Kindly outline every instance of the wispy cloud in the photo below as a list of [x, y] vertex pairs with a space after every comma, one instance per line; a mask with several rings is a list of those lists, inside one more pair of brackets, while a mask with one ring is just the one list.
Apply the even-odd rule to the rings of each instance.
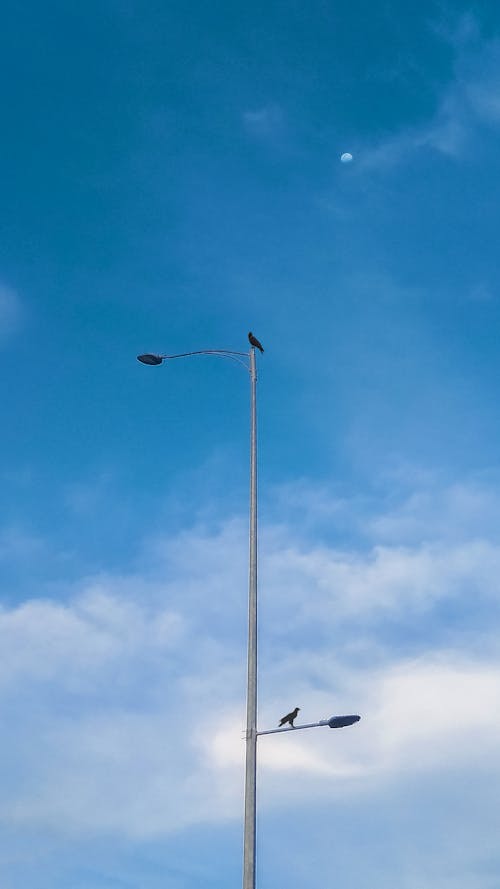
[[86, 482], [80, 481], [71, 483], [67, 485], [65, 493], [65, 500], [70, 511], [79, 516], [85, 516], [93, 513], [98, 509], [109, 487], [111, 479], [110, 473], [99, 473], [96, 478]]
[[21, 323], [24, 315], [24, 309], [19, 296], [14, 290], [4, 285], [0, 284], [0, 342], [8, 337], [17, 330]]
[[478, 23], [470, 15], [461, 20], [460, 26], [451, 33], [438, 31], [454, 48], [456, 55], [453, 78], [438, 98], [436, 111], [431, 119], [420, 125], [406, 128], [363, 152], [359, 162], [360, 169], [383, 168], [410, 161], [416, 152], [429, 149], [456, 161], [476, 156], [483, 129], [497, 129], [500, 122], [500, 103], [499, 99], [500, 75], [500, 42], [495, 39], [480, 39]]
[[279, 105], [271, 104], [258, 108], [246, 110], [242, 115], [242, 119], [244, 127], [247, 133], [254, 138], [260, 141], [272, 143], [277, 143], [281, 141], [285, 134], [286, 130], [286, 118], [283, 110]]
[[18, 562], [35, 558], [47, 552], [46, 541], [39, 535], [34, 534], [16, 524], [0, 528], [0, 562]]

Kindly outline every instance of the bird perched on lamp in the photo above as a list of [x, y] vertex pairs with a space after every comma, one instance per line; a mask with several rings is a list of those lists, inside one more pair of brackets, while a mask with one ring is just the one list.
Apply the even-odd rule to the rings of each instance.
[[301, 708], [297, 707], [295, 709], [282, 718], [279, 724], [280, 727], [288, 723], [289, 723], [291, 727], [294, 727], [294, 721], [297, 716], [300, 709]]
[[265, 352], [261, 344], [258, 339], [254, 336], [252, 332], [248, 332], [248, 337], [250, 344], [254, 347], [259, 349], [261, 353]]

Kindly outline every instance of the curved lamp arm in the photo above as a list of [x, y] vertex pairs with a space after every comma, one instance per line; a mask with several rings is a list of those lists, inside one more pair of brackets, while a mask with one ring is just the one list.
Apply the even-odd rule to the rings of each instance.
[[329, 718], [315, 723], [279, 728], [257, 732], [257, 736], [293, 731], [315, 727], [324, 726], [328, 726], [331, 728], [339, 728], [349, 726], [354, 724], [360, 720], [361, 716], [352, 714], [353, 715], [337, 716], [333, 716]]
[[170, 355], [165, 354], [161, 355], [151, 353], [147, 353], [137, 356], [137, 360], [144, 364], [152, 366], [157, 366], [163, 363], [164, 361], [201, 355], [208, 355], [232, 360], [244, 366], [246, 370], [250, 372], [250, 353], [221, 349], [206, 349]]

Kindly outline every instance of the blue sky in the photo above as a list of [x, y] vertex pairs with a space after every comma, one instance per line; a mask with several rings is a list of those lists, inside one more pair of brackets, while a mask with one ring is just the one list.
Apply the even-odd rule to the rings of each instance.
[[296, 705], [308, 723], [336, 712], [361, 712], [363, 719], [351, 729], [266, 737], [259, 742], [258, 886], [295, 889], [337, 884], [408, 889], [497, 889], [499, 880], [500, 502], [499, 322], [500, 18], [496, 3], [368, 2], [168, 3], [92, 0], [76, 10], [61, 2], [4, 7], [0, 32], [2, 71], [0, 338], [3, 408], [0, 541], [1, 610], [0, 881], [3, 889], [228, 889], [240, 883], [247, 576], [248, 378], [236, 364], [203, 358], [148, 369], [134, 360], [140, 351], [179, 352], [207, 348], [245, 349], [251, 328], [266, 348], [259, 357], [260, 631], [260, 728], [270, 727]]

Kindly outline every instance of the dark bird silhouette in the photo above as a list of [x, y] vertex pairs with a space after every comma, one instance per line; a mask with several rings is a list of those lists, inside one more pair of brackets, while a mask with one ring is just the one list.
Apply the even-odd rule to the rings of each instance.
[[280, 727], [288, 723], [289, 723], [291, 727], [294, 727], [294, 721], [297, 716], [300, 709], [298, 706], [293, 711], [284, 716], [279, 723]]
[[252, 332], [248, 332], [248, 338], [251, 345], [259, 349], [261, 353], [265, 352], [261, 344], [258, 339], [254, 336]]

